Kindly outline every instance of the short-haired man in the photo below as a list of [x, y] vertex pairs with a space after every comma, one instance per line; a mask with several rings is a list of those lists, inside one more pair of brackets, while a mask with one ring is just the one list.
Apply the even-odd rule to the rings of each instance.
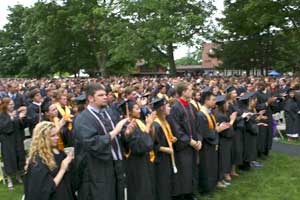
[[175, 199], [193, 199], [196, 197], [192, 194], [197, 188], [197, 164], [198, 152], [201, 148], [202, 144], [202, 137], [196, 131], [196, 110], [189, 102], [192, 96], [192, 84], [182, 82], [177, 85], [177, 91], [179, 98], [172, 107], [170, 115], [170, 124], [174, 135], [178, 140], [174, 146], [175, 153], [175, 158], [178, 170], [178, 174], [174, 175], [173, 191], [173, 195]]
[[107, 105], [107, 98], [105, 88], [98, 84], [92, 84], [87, 86], [86, 90], [86, 94], [89, 104], [85, 110], [79, 114], [74, 123], [74, 129], [75, 161], [78, 177], [78, 200], [85, 200], [87, 199], [92, 200], [100, 199], [105, 200], [119, 200], [121, 195], [118, 193], [123, 192], [116, 189], [118, 186], [118, 181], [116, 161], [120, 161], [123, 159], [121, 149], [117, 137], [127, 120], [125, 119], [114, 125], [110, 117], [104, 109]]

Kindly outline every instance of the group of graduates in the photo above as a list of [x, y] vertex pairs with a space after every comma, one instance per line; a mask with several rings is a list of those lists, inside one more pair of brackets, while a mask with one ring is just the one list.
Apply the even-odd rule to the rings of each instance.
[[[287, 126], [287, 133], [290, 138], [298, 137], [300, 120], [300, 93], [299, 80], [293, 81], [285, 79], [271, 80], [252, 78], [244, 82], [239, 79], [234, 80], [214, 79], [186, 79], [182, 78], [162, 79], [150, 79], [140, 81], [136, 79], [103, 80], [55, 81], [41, 81], [39, 85], [29, 84], [30, 89], [20, 92], [14, 82], [9, 84], [6, 91], [0, 86], [1, 101], [0, 108], [0, 134], [1, 150], [5, 172], [8, 177], [8, 188], [14, 188], [11, 177], [16, 175], [18, 182], [24, 182], [25, 199], [31, 200], [40, 199], [62, 199], [149, 200], [162, 200], [177, 199], [182, 200], [197, 199], [196, 194], [209, 195], [217, 188], [225, 188], [229, 186], [232, 179], [239, 176], [239, 170], [247, 171], [254, 167], [263, 167], [257, 159], [266, 159], [271, 149], [275, 129], [272, 114], [285, 110]], [[26, 164], [23, 140], [27, 137], [31, 137], [31, 143]], [[30, 136], [25, 136], [24, 128], [29, 127]], [[274, 88], [273, 83], [278, 83], [279, 87]]]

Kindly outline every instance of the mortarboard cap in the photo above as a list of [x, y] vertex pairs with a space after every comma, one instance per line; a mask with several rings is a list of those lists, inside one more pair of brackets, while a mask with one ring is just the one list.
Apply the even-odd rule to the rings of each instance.
[[238, 99], [241, 101], [246, 100], [250, 100], [249, 99], [254, 97], [256, 93], [254, 92], [248, 92], [246, 93]]
[[137, 105], [136, 101], [129, 100], [125, 100], [121, 102], [118, 107], [122, 112], [123, 115], [129, 115], [129, 112], [132, 111], [133, 108], [136, 103]]
[[156, 98], [151, 102], [153, 110], [157, 110], [158, 109], [162, 106], [166, 104], [166, 100], [163, 98]]
[[227, 101], [226, 100], [226, 99], [224, 95], [220, 95], [216, 97], [216, 103], [219, 104]]
[[237, 91], [237, 90], [234, 86], [230, 85], [226, 87], [225, 90], [226, 93], [229, 93], [233, 91]]

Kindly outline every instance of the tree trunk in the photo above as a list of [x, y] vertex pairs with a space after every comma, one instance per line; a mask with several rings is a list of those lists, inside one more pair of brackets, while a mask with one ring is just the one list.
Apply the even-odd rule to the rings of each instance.
[[260, 67], [261, 76], [264, 76], [264, 68], [262, 64]]
[[167, 52], [168, 60], [170, 68], [170, 75], [172, 76], [176, 76], [176, 66], [174, 58], [174, 48], [172, 43], [171, 43], [169, 44], [168, 44], [167, 48]]
[[249, 76], [250, 76], [250, 69], [246, 69], [246, 75]]
[[105, 76], [107, 75], [106, 73], [106, 69], [105, 69], [107, 58], [105, 53], [103, 52], [98, 52], [96, 53], [97, 69], [99, 73], [100, 71], [101, 75], [101, 76]]

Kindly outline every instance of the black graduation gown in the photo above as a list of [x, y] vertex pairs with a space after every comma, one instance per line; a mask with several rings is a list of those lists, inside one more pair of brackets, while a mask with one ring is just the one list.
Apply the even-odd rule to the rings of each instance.
[[[113, 161], [114, 163], [114, 167], [116, 179], [116, 195], [118, 200], [122, 200], [125, 198], [124, 193], [124, 189], [126, 186], [126, 181], [125, 164], [123, 160], [124, 158], [121, 154], [121, 159], [118, 155], [118, 159]], [[103, 112], [103, 115], [101, 119], [103, 123], [106, 128], [107, 132], [109, 132], [113, 130], [113, 128], [112, 124], [115, 125], [119, 122], [120, 118], [120, 116], [116, 113], [114, 111], [111, 107], [107, 107], [101, 111], [105, 111], [104, 110], [107, 112]], [[116, 140], [113, 141], [118, 140], [119, 145], [121, 152], [119, 153], [123, 154], [124, 151], [121, 144], [124, 139], [120, 133], [115, 139]], [[116, 152], [118, 151], [118, 147], [116, 141], [113, 145], [113, 142], [112, 145], [115, 149], [115, 153]]]
[[234, 134], [233, 139], [232, 158], [232, 164], [235, 165], [239, 165], [243, 163], [243, 141], [244, 123], [244, 119], [241, 117], [243, 113], [240, 109], [237, 103], [233, 104], [230, 104], [229, 107], [228, 113], [230, 116], [233, 112], [237, 112], [238, 113], [237, 118], [233, 125], [233, 130]]
[[299, 134], [299, 138], [300, 136], [300, 92], [298, 92], [295, 94], [295, 98], [297, 103], [297, 114], [296, 123], [295, 132]]
[[154, 166], [155, 178], [155, 199], [158, 200], [170, 200], [172, 199], [171, 194], [171, 181], [173, 170], [172, 172], [171, 156], [168, 154], [159, 151], [160, 147], [169, 147], [167, 140], [163, 131], [159, 124], [155, 121], [153, 125], [155, 132], [155, 141], [154, 145], [155, 153], [155, 162]]
[[172, 130], [173, 135], [177, 138], [177, 142], [174, 145], [175, 157], [178, 173], [173, 175], [172, 188], [172, 196], [184, 195], [185, 194], [190, 194], [197, 190], [198, 182], [198, 172], [197, 161], [198, 153], [195, 149], [190, 146], [190, 142], [191, 138], [202, 141], [202, 137], [196, 129], [196, 111], [194, 107], [190, 104], [184, 109], [180, 102], [176, 100], [176, 103], [172, 106], [170, 115], [168, 119]]
[[[265, 153], [265, 149], [267, 138], [268, 126], [265, 126], [262, 125], [258, 126], [257, 145], [258, 157], [264, 156], [262, 155]], [[256, 122], [258, 123], [263, 123], [268, 125], [268, 119], [263, 119], [265, 120], [260, 120]]]
[[33, 130], [37, 123], [38, 124], [39, 122], [39, 118], [40, 114], [42, 116], [41, 110], [40, 106], [37, 105], [32, 103], [29, 103], [27, 110], [27, 114], [26, 116], [30, 132], [31, 136], [33, 134]]
[[[249, 121], [245, 120], [245, 129], [243, 137], [244, 145], [244, 149], [243, 158], [245, 162], [248, 162], [255, 161], [257, 157], [257, 138], [259, 129], [258, 128], [256, 120], [256, 116], [254, 115], [248, 120]], [[244, 107], [240, 108], [245, 112], [253, 112], [253, 110], [250, 110], [244, 106]]]
[[[219, 146], [219, 180], [225, 179], [224, 178], [224, 174], [228, 174], [231, 172], [232, 168], [232, 162], [233, 140], [234, 132], [232, 127], [229, 128], [219, 133], [219, 139], [220, 137]], [[230, 122], [230, 118], [226, 115], [222, 113], [218, 112], [215, 112], [217, 123], [227, 122], [229, 123]]]
[[69, 176], [69, 172], [66, 172], [63, 178], [58, 186], [55, 185], [54, 179], [60, 169], [61, 163], [66, 156], [65, 152], [59, 151], [59, 154], [53, 154], [56, 162], [57, 168], [52, 171], [43, 163], [40, 157], [36, 157], [36, 164], [30, 163], [24, 178], [24, 186], [25, 200], [72, 200], [76, 199], [73, 191], [71, 185], [70, 177]]
[[256, 93], [257, 99], [257, 104], [256, 108], [258, 112], [262, 110], [266, 110], [266, 114], [265, 114], [268, 118], [267, 123], [268, 121], [268, 126], [266, 134], [266, 137], [265, 150], [264, 154], [268, 155], [269, 150], [271, 150], [273, 141], [273, 118], [272, 114], [279, 111], [279, 107], [278, 103], [273, 103], [273, 105], [266, 105], [267, 100], [271, 97], [271, 94], [269, 92], [265, 93], [259, 91]]
[[0, 113], [0, 133], [1, 151], [1, 155], [3, 160], [4, 166], [4, 170], [7, 175], [12, 175], [16, 174], [16, 172], [25, 170], [24, 169], [25, 163], [25, 153], [24, 146], [23, 142], [24, 138], [23, 124], [21, 120], [17, 118], [13, 119], [12, 121], [9, 115], [5, 113]]
[[298, 115], [298, 106], [296, 101], [294, 100], [296, 99], [288, 98], [285, 103], [284, 109], [285, 113], [286, 125], [286, 134], [295, 134], [297, 133], [296, 130], [298, 119], [297, 121]]
[[209, 129], [208, 121], [204, 113], [202, 112], [198, 112], [197, 115], [198, 116], [197, 120], [198, 130], [201, 134], [203, 137], [202, 145], [202, 149], [200, 150], [199, 179], [199, 183], [200, 191], [205, 193], [207, 192], [211, 192], [215, 187], [217, 183], [218, 179], [218, 152], [219, 136], [215, 129]]
[[77, 116], [74, 125], [74, 136], [75, 158], [76, 179], [78, 182], [78, 200], [92, 200], [100, 198], [103, 200], [116, 200], [116, 179], [111, 149], [111, 143], [110, 136], [106, 135], [99, 123], [89, 110], [86, 109]]
[[150, 134], [142, 132], [140, 128], [136, 127], [132, 134], [125, 139], [126, 151], [127, 153], [130, 152], [129, 156], [126, 160], [127, 185], [128, 189], [128, 200], [154, 200], [154, 186], [153, 167], [151, 161], [150, 163], [150, 158], [149, 154], [153, 149], [153, 140]]

